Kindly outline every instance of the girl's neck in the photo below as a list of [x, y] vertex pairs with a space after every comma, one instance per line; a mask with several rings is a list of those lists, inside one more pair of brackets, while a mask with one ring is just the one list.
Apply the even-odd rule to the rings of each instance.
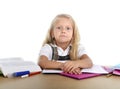
[[68, 42], [64, 43], [56, 43], [56, 45], [60, 47], [64, 50], [68, 47], [70, 43]]

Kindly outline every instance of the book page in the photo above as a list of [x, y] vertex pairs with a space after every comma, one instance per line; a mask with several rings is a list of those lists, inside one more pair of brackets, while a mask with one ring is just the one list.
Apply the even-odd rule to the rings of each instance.
[[1, 57], [0, 62], [11, 61], [24, 61], [22, 58], [18, 57], [14, 57], [10, 58], [2, 58]]
[[[62, 73], [63, 71], [62, 70], [54, 69], [43, 69], [42, 73]], [[58, 62], [65, 63], [67, 61], [56, 61]]]
[[[81, 72], [92, 73], [98, 73], [102, 74], [106, 74], [110, 73], [106, 71], [102, 66], [98, 65], [93, 65], [93, 67], [92, 68], [82, 69]], [[49, 69], [45, 69], [41, 72], [44, 73], [62, 73], [64, 71], [61, 70]]]
[[62, 73], [64, 71], [60, 70], [49, 69], [45, 69], [41, 72], [44, 73]]
[[18, 61], [14, 60], [16, 61], [0, 61], [0, 69], [2, 72], [4, 76], [12, 75], [14, 72], [26, 71], [35, 72], [42, 71], [39, 65], [35, 64], [34, 62], [28, 61], [20, 61], [22, 60]]
[[101, 66], [99, 65], [93, 65], [93, 67], [91, 68], [86, 69], [82, 69], [81, 72], [94, 73], [107, 74], [109, 73]]

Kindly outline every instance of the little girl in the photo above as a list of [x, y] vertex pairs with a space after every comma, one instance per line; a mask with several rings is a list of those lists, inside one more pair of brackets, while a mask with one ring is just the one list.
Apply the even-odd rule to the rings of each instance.
[[66, 14], [58, 14], [53, 20], [49, 30], [46, 38], [43, 44], [43, 46], [40, 51], [39, 61], [38, 62], [39, 66], [40, 66], [44, 69], [60, 69], [67, 73], [76, 74], [80, 74], [81, 69], [84, 68], [89, 68], [93, 65], [91, 60], [87, 54], [84, 48], [80, 43], [79, 45], [79, 39], [80, 39], [78, 30], [75, 22], [71, 16]]

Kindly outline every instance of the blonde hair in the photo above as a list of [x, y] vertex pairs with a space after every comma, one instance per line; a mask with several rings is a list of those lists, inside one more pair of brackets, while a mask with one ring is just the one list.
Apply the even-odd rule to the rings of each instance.
[[54, 44], [54, 40], [52, 36], [52, 31], [55, 25], [59, 18], [67, 18], [72, 22], [73, 30], [73, 36], [71, 42], [72, 46], [70, 52], [70, 56], [71, 60], [75, 60], [78, 59], [78, 46], [80, 39], [79, 33], [78, 29], [74, 20], [70, 15], [66, 14], [60, 14], [56, 16], [53, 20], [49, 29], [45, 40], [43, 44], [43, 45], [46, 44], [50, 44], [50, 43]]

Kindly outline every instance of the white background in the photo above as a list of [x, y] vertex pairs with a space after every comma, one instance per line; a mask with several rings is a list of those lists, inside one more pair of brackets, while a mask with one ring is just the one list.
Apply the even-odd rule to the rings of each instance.
[[81, 42], [85, 47], [88, 53], [88, 54], [92, 59], [95, 64], [108, 65], [112, 65], [120, 63], [120, 44], [119, 40], [120, 36], [119, 32], [120, 28], [120, 1], [118, 0], [0, 0], [0, 58], [17, 57], [21, 57], [25, 60], [30, 60], [36, 62], [38, 57], [40, 48], [45, 37], [52, 20], [57, 14], [66, 13], [72, 15], [76, 22], [78, 26], [81, 37]]

